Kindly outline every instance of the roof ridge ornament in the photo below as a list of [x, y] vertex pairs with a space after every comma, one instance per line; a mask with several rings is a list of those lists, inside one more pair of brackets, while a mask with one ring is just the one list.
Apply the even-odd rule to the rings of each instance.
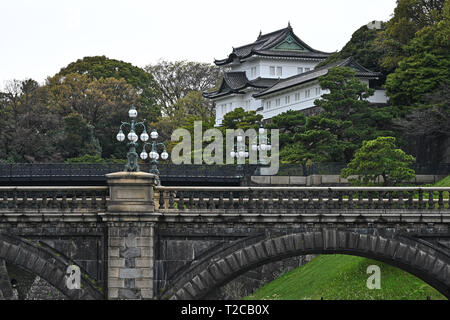
[[262, 30], [260, 30], [259, 34], [257, 39], [260, 39], [262, 35]]
[[292, 29], [290, 22], [290, 20], [288, 20], [288, 28], [291, 29]]

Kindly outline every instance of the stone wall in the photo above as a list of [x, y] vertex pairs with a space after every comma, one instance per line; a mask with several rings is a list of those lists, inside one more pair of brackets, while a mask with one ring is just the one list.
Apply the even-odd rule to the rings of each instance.
[[154, 226], [150, 223], [145, 223], [109, 223], [108, 234], [109, 249], [108, 250], [109, 269], [108, 278], [108, 295], [109, 299], [149, 299], [153, 297], [153, 232]]
[[[318, 186], [322, 185], [327, 186], [348, 186], [349, 182], [348, 179], [343, 178], [338, 175], [312, 175], [308, 176], [251, 176], [249, 182], [245, 183], [249, 185], [271, 186], [269, 185], [288, 186]], [[415, 184], [432, 184], [446, 177], [444, 175], [417, 175], [411, 182]], [[376, 182], [382, 183], [383, 181], [382, 177]]]

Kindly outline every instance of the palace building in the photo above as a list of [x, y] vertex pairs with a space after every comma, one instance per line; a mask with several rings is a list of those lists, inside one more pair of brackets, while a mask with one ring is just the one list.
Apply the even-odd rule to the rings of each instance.
[[[225, 114], [237, 108], [242, 108], [247, 111], [253, 110], [262, 115], [264, 119], [269, 119], [288, 110], [303, 110], [308, 114], [314, 110], [314, 100], [318, 99], [324, 92], [318, 84], [318, 77], [325, 75], [331, 67], [346, 66], [355, 69], [357, 76], [369, 86], [373, 86], [371, 80], [377, 80], [380, 74], [369, 70], [360, 65], [352, 57], [315, 69], [316, 65], [326, 59], [330, 54], [312, 48], [295, 35], [289, 23], [287, 28], [265, 34], [260, 34], [255, 42], [235, 48], [224, 60], [215, 60], [215, 64], [223, 68], [224, 72], [224, 77], [218, 90], [213, 92], [204, 92], [203, 96], [214, 101], [216, 105], [216, 126], [220, 126]], [[384, 90], [378, 88], [374, 95], [369, 98], [370, 102], [380, 104], [386, 103], [387, 99]]]

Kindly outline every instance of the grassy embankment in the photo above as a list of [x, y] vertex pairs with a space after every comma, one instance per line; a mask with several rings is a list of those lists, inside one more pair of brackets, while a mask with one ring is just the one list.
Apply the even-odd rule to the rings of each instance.
[[[333, 300], [337, 299], [348, 300], [365, 300], [372, 299], [395, 300], [408, 300], [427, 299], [446, 299], [442, 294], [418, 278], [402, 270], [380, 262], [365, 258], [346, 255], [320, 255], [307, 264], [293, 270], [259, 289], [252, 295], [244, 299], [257, 299], [286, 300], [318, 299]], [[378, 265], [381, 270], [381, 289], [368, 289], [366, 283], [369, 276], [366, 272], [369, 265]], [[441, 187], [450, 186], [450, 175], [442, 180], [432, 185]]]

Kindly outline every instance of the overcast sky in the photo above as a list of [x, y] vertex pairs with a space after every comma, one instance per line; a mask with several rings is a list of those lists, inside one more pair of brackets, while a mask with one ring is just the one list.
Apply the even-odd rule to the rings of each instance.
[[32, 78], [42, 83], [47, 76], [52, 76], [69, 63], [85, 56], [101, 55], [125, 61], [141, 67], [156, 62], [160, 59], [175, 60], [188, 60], [212, 63], [214, 58], [221, 59], [228, 55], [232, 48], [252, 42], [257, 38], [260, 30], [265, 33], [286, 27], [289, 20], [297, 36], [314, 48], [322, 51], [333, 52], [342, 48], [355, 30], [373, 20], [389, 20], [395, 7], [396, 0], [261, 0], [255, 1], [233, 0], [161, 0], [155, 1], [141, 0], [0, 0], [0, 89], [6, 80]]

